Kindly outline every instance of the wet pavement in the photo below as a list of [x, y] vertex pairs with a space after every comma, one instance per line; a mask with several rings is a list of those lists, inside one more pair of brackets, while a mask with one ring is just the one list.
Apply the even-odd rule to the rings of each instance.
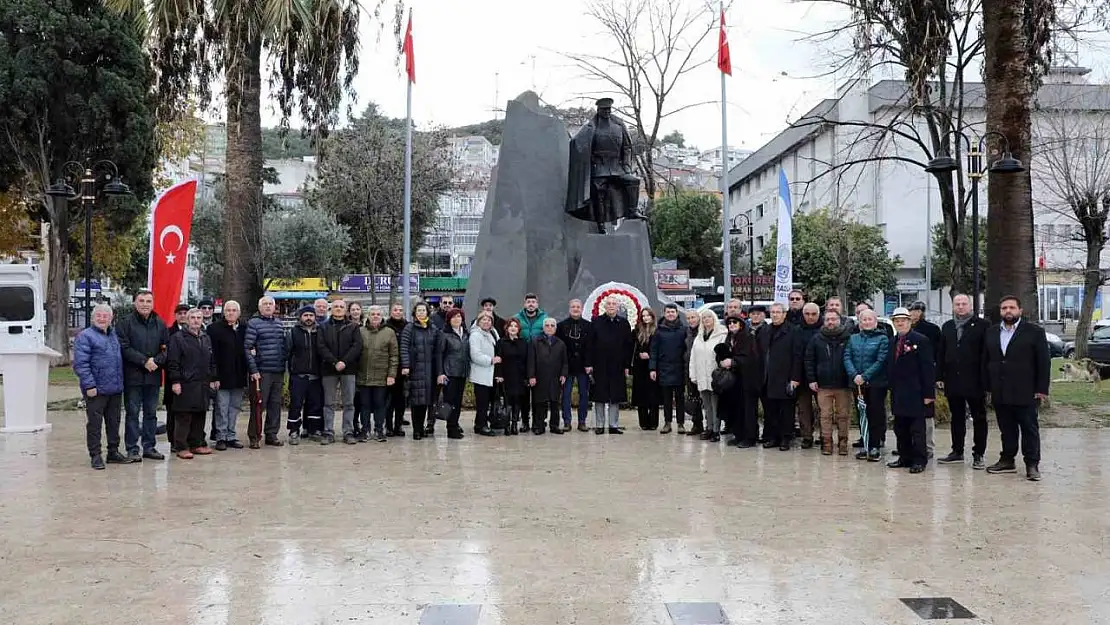
[[[930, 621], [1036, 625], [1110, 623], [1110, 472], [1110, 430], [1044, 430], [1043, 482], [1031, 483], [1016, 475], [991, 476], [964, 466], [932, 466], [922, 476], [812, 451], [742, 450], [632, 429], [624, 436], [573, 434], [448, 441], [441, 432], [434, 440], [228, 451], [209, 457], [89, 470], [80, 413], [54, 413], [48, 435], [0, 436], [0, 598], [4, 622], [20, 625], [130, 622], [193, 625], [378, 623], [404, 625], [713, 625], [717, 623], [910, 624]], [[938, 451], [947, 451], [947, 431], [937, 431]], [[999, 441], [993, 432], [989, 460], [996, 457]]]

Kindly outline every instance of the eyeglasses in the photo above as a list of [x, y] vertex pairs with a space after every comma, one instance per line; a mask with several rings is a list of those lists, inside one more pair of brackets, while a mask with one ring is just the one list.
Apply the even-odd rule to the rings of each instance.
[[211, 310], [214, 308], [210, 306], [203, 306], [199, 308], [201, 309], [199, 310]]
[[790, 297], [789, 300], [792, 301], [802, 301], [803, 298], [799, 297]]

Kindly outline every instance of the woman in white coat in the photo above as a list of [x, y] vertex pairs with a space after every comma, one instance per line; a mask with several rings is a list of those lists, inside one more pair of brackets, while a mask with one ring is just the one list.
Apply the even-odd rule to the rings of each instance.
[[489, 424], [489, 413], [493, 397], [494, 367], [500, 360], [494, 353], [499, 337], [493, 326], [493, 317], [490, 313], [482, 311], [478, 316], [471, 329], [469, 345], [471, 364], [469, 378], [473, 385], [476, 409], [474, 433], [485, 436], [496, 436]]
[[701, 436], [702, 440], [720, 441], [720, 418], [718, 408], [718, 399], [712, 388], [712, 375], [717, 366], [714, 348], [725, 340], [728, 334], [727, 329], [720, 324], [714, 312], [707, 310], [701, 313], [701, 323], [691, 348], [689, 377], [693, 385], [697, 387], [701, 399], [705, 421], [705, 430]]

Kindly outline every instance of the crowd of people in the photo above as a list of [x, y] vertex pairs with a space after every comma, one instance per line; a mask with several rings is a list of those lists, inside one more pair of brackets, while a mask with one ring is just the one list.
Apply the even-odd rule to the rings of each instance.
[[[855, 445], [859, 461], [881, 462], [886, 442], [888, 396], [898, 445], [887, 466], [922, 473], [933, 455], [936, 390], [942, 389], [952, 415], [952, 451], [937, 461], [943, 464], [965, 463], [966, 417], [973, 421], [972, 469], [1014, 474], [1020, 444], [1028, 480], [1040, 480], [1037, 402], [1048, 395], [1050, 361], [1043, 329], [1022, 317], [1021, 301], [1008, 295], [999, 302], [1000, 324], [974, 316], [968, 295], [953, 298], [953, 317], [940, 328], [925, 319], [923, 302], [893, 311], [891, 329], [865, 302], [857, 305], [855, 321], [845, 315], [840, 298], [830, 297], [822, 308], [794, 290], [787, 303], [744, 308], [739, 300], [728, 301], [723, 324], [714, 312], [662, 307], [662, 318], [646, 307], [630, 322], [615, 297], [604, 300], [601, 314], [586, 320], [580, 300], [569, 301], [569, 317], [560, 321], [544, 313], [535, 294], [526, 294], [521, 310], [507, 319], [496, 314], [497, 301], [486, 297], [471, 324], [448, 296], [434, 310], [422, 300], [413, 305], [409, 321], [400, 303], [384, 308], [322, 299], [297, 311], [296, 326], [286, 330], [270, 297], [260, 299], [256, 316], [243, 321], [239, 303], [225, 302], [222, 318], [214, 318], [211, 300], [196, 308], [180, 305], [168, 326], [153, 310], [153, 294], [142, 290], [134, 296], [134, 311], [114, 323], [110, 306], [95, 307], [92, 324], [75, 341], [74, 368], [86, 401], [88, 450], [93, 468], [165, 458], [157, 449], [156, 409], [161, 394], [169, 416], [166, 429], [172, 452], [182, 459], [243, 447], [235, 430], [246, 400], [255, 408], [247, 433], [249, 447], [280, 446], [281, 410], [288, 387], [287, 440], [293, 446], [309, 440], [325, 445], [336, 443], [335, 412], [341, 411], [340, 433], [346, 445], [404, 436], [408, 409], [414, 441], [434, 436], [442, 420], [449, 440], [465, 437], [460, 419], [467, 383], [474, 389], [474, 434], [485, 436], [579, 432], [621, 435], [620, 406], [634, 404], [641, 430], [684, 434], [741, 448], [792, 449], [820, 447], [822, 455], [849, 455], [849, 427], [855, 411], [867, 425]], [[999, 462], [986, 467], [988, 394], [1003, 438]], [[124, 451], [119, 440], [121, 411], [125, 413]], [[107, 452], [102, 446], [102, 426], [107, 430]]]

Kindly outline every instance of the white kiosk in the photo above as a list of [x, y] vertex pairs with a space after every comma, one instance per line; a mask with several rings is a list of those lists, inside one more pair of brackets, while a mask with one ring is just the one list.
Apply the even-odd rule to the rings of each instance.
[[38, 265], [0, 265], [0, 365], [3, 375], [4, 401], [4, 417], [0, 433], [29, 433], [50, 431], [51, 426], [47, 421], [47, 396], [50, 361], [62, 355], [45, 346], [45, 304], [41, 274]]

